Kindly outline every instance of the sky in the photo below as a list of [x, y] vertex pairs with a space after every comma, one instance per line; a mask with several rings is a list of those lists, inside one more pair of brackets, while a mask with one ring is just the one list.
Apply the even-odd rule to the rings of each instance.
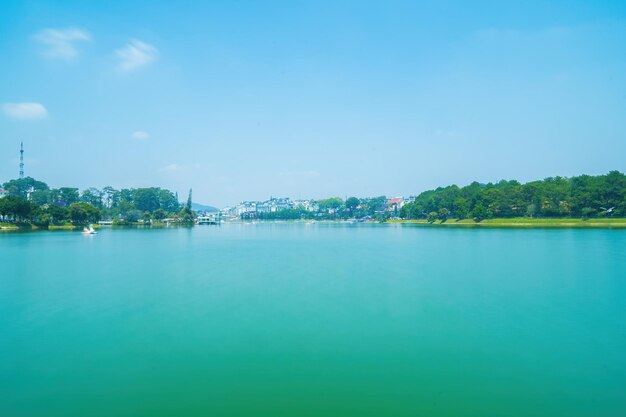
[[597, 175], [613, 170], [626, 171], [626, 1], [597, 1], [331, 1], [4, 1], [0, 2], [0, 183], [19, 176], [19, 142], [25, 142], [25, 173], [54, 187], [165, 187], [185, 196], [192, 187], [195, 201], [220, 207], [269, 197], [316, 198], [335, 196], [408, 196], [439, 186], [514, 179], [524, 182], [552, 176]]

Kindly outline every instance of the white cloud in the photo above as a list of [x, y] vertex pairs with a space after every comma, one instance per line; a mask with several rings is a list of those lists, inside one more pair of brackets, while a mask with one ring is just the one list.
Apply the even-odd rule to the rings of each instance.
[[158, 53], [157, 48], [151, 45], [136, 39], [132, 39], [127, 45], [122, 48], [115, 51], [118, 61], [117, 67], [120, 72], [132, 72], [138, 70], [156, 60]]
[[132, 137], [135, 139], [140, 140], [146, 140], [150, 137], [149, 133], [148, 133], [144, 131], [136, 131], [132, 133]]
[[49, 115], [46, 109], [41, 103], [3, 103], [2, 108], [3, 112], [9, 117], [19, 120], [34, 120], [46, 118]]
[[186, 165], [173, 163], [163, 167], [158, 171], [165, 172], [184, 172], [194, 170], [201, 168], [201, 164], [197, 163]]
[[90, 34], [83, 30], [75, 28], [70, 28], [66, 29], [45, 29], [34, 35], [33, 39], [45, 47], [44, 55], [50, 58], [56, 58], [70, 60], [76, 57], [79, 53], [76, 43], [81, 42], [87, 42], [91, 40]]

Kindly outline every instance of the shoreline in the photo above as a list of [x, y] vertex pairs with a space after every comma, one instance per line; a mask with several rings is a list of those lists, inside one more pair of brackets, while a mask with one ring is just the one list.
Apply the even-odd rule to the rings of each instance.
[[626, 229], [626, 218], [596, 219], [564, 218], [497, 218], [495, 219], [487, 219], [477, 222], [471, 219], [455, 220], [457, 219], [449, 219], [444, 222], [438, 220], [432, 223], [424, 219], [416, 220], [390, 220], [386, 223], [405, 224], [432, 227], [463, 227], [470, 228], [474, 227], [479, 228], [557, 228], [566, 229], [577, 228]]
[[[509, 228], [530, 229], [534, 228], [571, 229], [626, 229], [626, 218], [585, 219], [575, 218], [498, 218], [494, 219], [487, 219], [477, 222], [471, 219], [449, 219], [444, 222], [438, 220], [431, 223], [424, 219], [403, 219], [389, 220], [382, 222], [376, 221], [356, 222], [345, 220], [303, 220], [299, 219], [287, 220], [254, 220], [259, 223], [291, 223], [350, 224], [387, 224], [410, 225], [424, 227], [480, 228]], [[39, 231], [80, 231], [85, 226], [65, 225], [50, 225], [46, 228], [30, 224], [24, 224], [0, 223], [0, 232]], [[169, 227], [164, 223], [156, 223], [149, 226], [140, 224], [124, 225], [113, 225], [112, 228], [143, 228], [147, 229]], [[226, 221], [222, 224], [245, 224], [245, 221]], [[94, 228], [99, 229], [102, 225], [94, 225]], [[189, 227], [192, 225], [175, 225]]]

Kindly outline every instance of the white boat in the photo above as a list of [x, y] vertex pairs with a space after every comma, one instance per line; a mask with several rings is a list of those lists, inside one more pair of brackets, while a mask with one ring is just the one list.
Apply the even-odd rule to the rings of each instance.
[[96, 234], [97, 232], [93, 229], [92, 225], [89, 225], [89, 228], [83, 228], [83, 231], [81, 231], [85, 234]]

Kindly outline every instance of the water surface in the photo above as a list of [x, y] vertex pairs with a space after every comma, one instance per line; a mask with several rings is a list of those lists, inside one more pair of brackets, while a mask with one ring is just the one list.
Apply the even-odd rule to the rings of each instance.
[[259, 224], [147, 230], [103, 230], [93, 237], [74, 232], [0, 233], [0, 416], [398, 416], [625, 416], [626, 408], [626, 230], [500, 230], [427, 228], [393, 225]]

